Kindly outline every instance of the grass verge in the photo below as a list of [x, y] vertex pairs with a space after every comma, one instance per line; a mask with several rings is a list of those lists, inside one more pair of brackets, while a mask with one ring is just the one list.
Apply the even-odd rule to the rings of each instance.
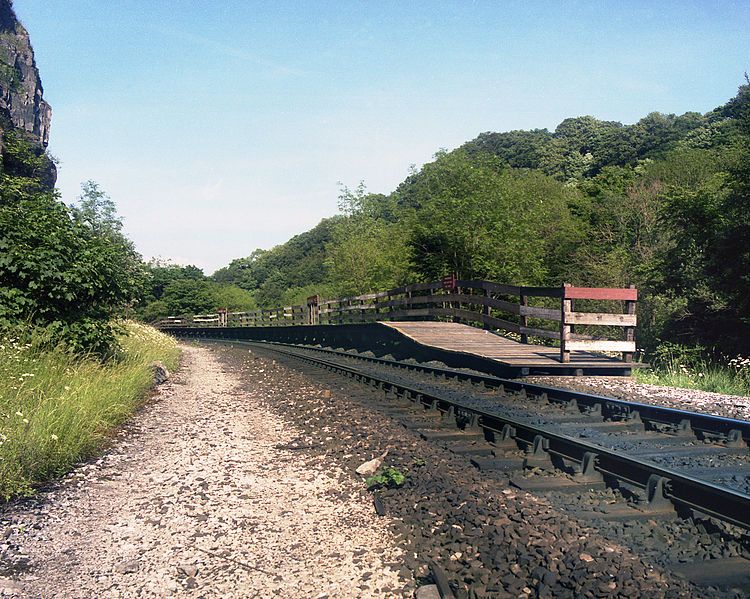
[[32, 494], [35, 486], [67, 472], [72, 466], [101, 449], [112, 429], [127, 419], [138, 406], [151, 386], [153, 374], [150, 364], [159, 359], [170, 369], [176, 368], [180, 353], [174, 340], [150, 327], [129, 321], [125, 326], [127, 333], [119, 339], [123, 350], [119, 358], [104, 364], [93, 359], [77, 358], [61, 350], [40, 349], [41, 341], [32, 337], [27, 344], [12, 338], [0, 340], [0, 499]]
[[650, 384], [706, 391], [730, 395], [743, 396], [750, 396], [750, 359], [743, 359], [738, 357], [725, 364], [714, 363], [706, 361], [699, 361], [687, 364], [682, 361], [670, 361], [657, 365], [652, 369], [633, 369], [634, 378], [639, 382]]

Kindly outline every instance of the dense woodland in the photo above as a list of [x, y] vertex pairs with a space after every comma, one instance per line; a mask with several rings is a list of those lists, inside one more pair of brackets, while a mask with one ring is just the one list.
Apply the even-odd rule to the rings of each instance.
[[71, 208], [60, 203], [55, 191], [44, 186], [36, 172], [45, 158], [10, 132], [5, 139], [0, 206], [2, 257], [0, 261], [0, 327], [24, 320], [51, 323], [57, 334], [72, 340], [72, 345], [107, 353], [111, 316], [130, 311], [149, 321], [167, 315], [209, 312], [221, 307], [242, 310], [300, 303], [313, 294], [331, 297], [381, 290], [409, 282], [433, 280], [453, 271], [463, 278], [479, 278], [524, 285], [556, 285], [564, 282], [590, 286], [637, 286], [641, 291], [639, 345], [651, 353], [665, 342], [731, 354], [750, 354], [750, 99], [749, 81], [725, 104], [708, 113], [687, 113], [680, 116], [652, 113], [630, 126], [586, 116], [566, 119], [555, 129], [482, 134], [453, 151], [438, 151], [433, 161], [414, 171], [390, 195], [369, 194], [364, 185], [340, 190], [340, 213], [271, 250], [257, 250], [208, 276], [196, 267], [143, 262], [123, 235], [111, 201], [94, 183], [84, 184], [80, 201]]
[[552, 132], [545, 129], [482, 134], [453, 151], [438, 151], [433, 161], [414, 171], [389, 195], [369, 194], [364, 186], [341, 189], [340, 214], [270, 250], [258, 250], [217, 271], [211, 279], [217, 283], [234, 284], [250, 292], [261, 307], [301, 303], [313, 293], [331, 297], [384, 289], [408, 282], [433, 280], [453, 271], [463, 278], [479, 278], [524, 285], [556, 285], [564, 282], [592, 286], [626, 286], [634, 283], [641, 291], [639, 345], [652, 352], [663, 342], [747, 355], [750, 335], [750, 84], [744, 84], [733, 99], [705, 115], [693, 111], [679, 116], [651, 113], [630, 126], [586, 116], [566, 119]]

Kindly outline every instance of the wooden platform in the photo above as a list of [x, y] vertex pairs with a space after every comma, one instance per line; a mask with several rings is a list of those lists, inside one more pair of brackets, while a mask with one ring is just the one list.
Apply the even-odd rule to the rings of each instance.
[[457, 323], [421, 321], [423, 322], [385, 322], [379, 323], [396, 330], [417, 343], [450, 351], [488, 358], [515, 369], [524, 370], [523, 374], [539, 374], [543, 373], [563, 375], [630, 374], [634, 364], [624, 362], [618, 359], [583, 351], [571, 351], [569, 363], [561, 363], [559, 349], [535, 345], [523, 344], [477, 328]]

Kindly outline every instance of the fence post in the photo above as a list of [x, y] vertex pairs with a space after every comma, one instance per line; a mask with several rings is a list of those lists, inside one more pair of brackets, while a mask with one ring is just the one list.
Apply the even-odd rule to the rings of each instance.
[[[519, 321], [521, 329], [528, 327], [528, 316], [523, 311], [524, 307], [528, 306], [528, 296], [524, 294], [522, 286], [520, 289], [519, 301], [520, 307], [519, 313], [520, 315]], [[528, 335], [522, 329], [521, 336], [521, 343], [528, 344]]]
[[[488, 305], [484, 305], [482, 309], [482, 313], [486, 316], [491, 316], [491, 307]], [[491, 296], [489, 288], [484, 288], [484, 294], [485, 298], [489, 298]], [[491, 328], [488, 323], [484, 322], [482, 327], [486, 330], [490, 330]]]
[[[626, 313], [629, 315], [636, 315], [636, 301], [628, 300], [625, 303]], [[625, 327], [625, 340], [631, 342], [635, 342], [635, 327]], [[623, 352], [622, 357], [624, 362], [629, 363], [633, 361], [633, 353], [629, 352]], [[631, 284], [629, 288], [634, 290], [635, 285]]]
[[[456, 300], [453, 304], [453, 311], [457, 311], [461, 309], [461, 300]], [[457, 295], [461, 295], [462, 291], [460, 287], [456, 285], [451, 292]], [[454, 314], [451, 321], [456, 322], [462, 320], [457, 317], [455, 313]]]
[[318, 315], [319, 295], [314, 295], [307, 298], [307, 324], [311, 325], [318, 324]]
[[564, 282], [562, 291], [561, 306], [560, 335], [560, 361], [567, 364], [570, 360], [570, 352], [566, 349], [567, 342], [570, 338], [570, 327], [568, 323], [568, 314], [572, 311], [571, 300], [566, 298], [565, 288], [572, 286]]

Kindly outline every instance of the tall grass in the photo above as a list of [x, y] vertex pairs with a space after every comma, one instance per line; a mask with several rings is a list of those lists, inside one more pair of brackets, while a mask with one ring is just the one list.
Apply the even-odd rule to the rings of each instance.
[[695, 389], [731, 395], [745, 396], [750, 395], [750, 359], [739, 356], [729, 359], [719, 360], [706, 358], [703, 348], [688, 348], [678, 344], [664, 343], [657, 350], [653, 358], [653, 369], [634, 369], [634, 375], [638, 382], [682, 388]]
[[60, 349], [49, 350], [49, 344], [37, 333], [21, 339], [11, 337], [0, 340], [0, 498], [7, 500], [15, 496], [31, 494], [38, 484], [65, 473], [76, 463], [100, 450], [112, 429], [123, 422], [141, 402], [152, 383], [153, 374], [150, 364], [159, 359], [171, 370], [177, 366], [179, 351], [173, 339], [145, 325], [129, 322], [125, 326], [127, 333], [120, 338], [122, 353], [116, 358], [104, 364], [94, 359], [78, 358]]

